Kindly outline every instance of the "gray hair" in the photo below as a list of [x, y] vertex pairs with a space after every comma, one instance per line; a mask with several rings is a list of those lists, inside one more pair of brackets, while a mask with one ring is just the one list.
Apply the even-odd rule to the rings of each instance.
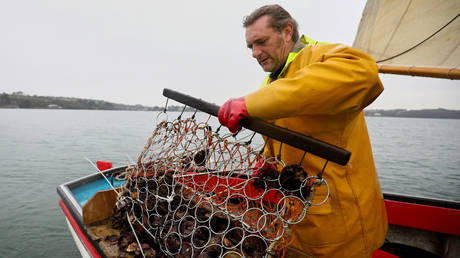
[[243, 27], [246, 28], [254, 23], [256, 20], [265, 15], [267, 15], [270, 17], [269, 22], [269, 26], [273, 28], [277, 31], [281, 33], [281, 31], [285, 28], [288, 23], [292, 23], [293, 27], [292, 41], [296, 43], [299, 38], [298, 25], [295, 19], [291, 17], [291, 15], [283, 8], [280, 5], [274, 4], [272, 5], [266, 5], [259, 8], [255, 10], [249, 15], [244, 17], [243, 22]]

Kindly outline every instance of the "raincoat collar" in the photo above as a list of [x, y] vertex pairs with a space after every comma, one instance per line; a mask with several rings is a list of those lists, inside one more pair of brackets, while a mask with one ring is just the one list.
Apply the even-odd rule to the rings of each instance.
[[290, 64], [303, 49], [307, 46], [311, 46], [327, 44], [326, 42], [322, 42], [316, 41], [304, 35], [302, 35], [297, 41], [292, 50], [288, 55], [287, 59], [281, 71], [277, 74], [277, 72], [271, 73], [267, 75], [263, 82], [261, 86], [262, 87], [275, 80], [284, 76], [285, 71], [286, 71]]

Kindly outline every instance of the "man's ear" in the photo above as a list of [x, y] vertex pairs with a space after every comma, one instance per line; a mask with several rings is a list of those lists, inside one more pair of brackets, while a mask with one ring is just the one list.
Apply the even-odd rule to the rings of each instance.
[[286, 42], [288, 42], [292, 40], [293, 30], [293, 24], [290, 22], [288, 22], [282, 31], [283, 39]]

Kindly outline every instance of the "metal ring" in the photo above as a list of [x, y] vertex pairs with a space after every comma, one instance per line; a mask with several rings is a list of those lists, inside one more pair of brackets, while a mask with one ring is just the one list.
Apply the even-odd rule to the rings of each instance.
[[[213, 205], [211, 205], [209, 201], [205, 200], [204, 200], [200, 202], [200, 203], [196, 208], [194, 213], [196, 221], [200, 223], [205, 223], [209, 221], [211, 216], [211, 215], [214, 211]], [[201, 218], [198, 213], [199, 212], [205, 212], [205, 216], [209, 211], [210, 213], [210, 215], [206, 218], [203, 220], [201, 220]], [[208, 206], [205, 208], [200, 208], [203, 206]], [[209, 207], [211, 210], [210, 212], [208, 209]]]
[[[257, 224], [258, 230], [260, 233], [261, 237], [262, 237], [268, 241], [275, 241], [280, 239], [284, 234], [284, 225], [282, 221], [278, 219], [280, 217], [275, 213], [266, 213], [259, 218]], [[273, 226], [272, 225], [273, 229], [268, 231], [263, 229], [267, 226], [270, 226], [269, 222], [274, 222], [281, 223], [281, 224], [277, 226]], [[268, 232], [277, 232], [277, 233], [274, 238], [270, 238], [267, 236]], [[268, 216], [274, 217], [274, 219], [270, 220], [267, 219]], [[261, 219], [264, 219], [263, 223], [261, 223]], [[282, 228], [282, 231], [278, 231], [281, 230]]]
[[[245, 234], [245, 230], [243, 228], [239, 227], [234, 227], [225, 232], [225, 233], [222, 238], [222, 246], [226, 247], [224, 248], [232, 249], [237, 247], [243, 240]], [[241, 238], [240, 240], [236, 239], [237, 243], [232, 243], [229, 237], [230, 237], [232, 231], [237, 231], [235, 230], [240, 230], [241, 232]], [[234, 234], [237, 236], [240, 234], [236, 233]]]
[[[190, 215], [186, 215], [188, 216], [184, 216], [182, 220], [178, 223], [178, 229], [177, 229], [181, 237], [185, 238], [188, 237], [193, 234], [194, 231], [197, 225], [197, 224], [194, 217]], [[189, 233], [183, 232], [184, 223], [188, 222], [189, 221], [193, 222], [193, 228]]]
[[[267, 186], [264, 180], [264, 188], [263, 190], [257, 189], [254, 187], [253, 182], [257, 179], [253, 177], [246, 180], [246, 181], [245, 185], [243, 189], [244, 194], [245, 194], [248, 199], [254, 201], [258, 200], [262, 198], [264, 194], [267, 189]], [[251, 184], [253, 189], [257, 190], [260, 194], [255, 197], [250, 197], [250, 193], [249, 195], [246, 190], [249, 189], [250, 189], [250, 184]]]
[[[230, 218], [228, 214], [222, 211], [217, 211], [212, 214], [211, 215], [209, 221], [209, 228], [212, 233], [217, 234], [222, 234], [226, 232], [229, 229], [230, 225]], [[218, 232], [214, 230], [213, 229], [212, 223], [213, 219], [217, 218], [222, 219], [216, 214], [218, 214], [221, 213], [226, 217], [223, 219], [227, 221], [225, 228], [221, 231], [223, 232]]]
[[[264, 214], [263, 210], [258, 208], [251, 208], [247, 210], [246, 210], [242, 216], [241, 221], [243, 228], [245, 228], [248, 232], [253, 233], [260, 233], [260, 229], [258, 229], [258, 225], [260, 217]], [[247, 215], [254, 211], [259, 212], [259, 213], [255, 222], [255, 225], [252, 225], [248, 223], [254, 221], [255, 220], [251, 220], [245, 219]]]
[[[230, 195], [226, 202], [225, 208], [229, 213], [232, 217], [238, 218], [242, 216], [244, 212], [249, 206], [248, 200], [245, 197], [245, 196], [239, 193], [234, 194]], [[235, 198], [242, 199], [245, 204], [243, 208], [239, 205], [235, 205], [236, 207], [236, 209], [229, 208], [229, 203], [231, 202], [232, 198]], [[231, 210], [236, 211], [239, 213], [232, 212], [233, 211]]]
[[[171, 255], [172, 256], [179, 254], [181, 250], [182, 246], [182, 239], [178, 233], [176, 232], [172, 232], [165, 236], [164, 243], [167, 254]], [[173, 237], [171, 236], [176, 236], [179, 241], [179, 245], [176, 252], [172, 252], [170, 248], [168, 248], [168, 238]]]
[[[267, 248], [268, 250], [268, 245], [266, 241], [261, 236], [253, 234], [246, 236], [243, 240], [240, 247], [241, 253], [245, 256], [253, 257], [255, 256], [254, 253], [246, 253], [244, 249], [246, 240], [248, 242], [250, 242], [246, 245], [249, 246], [254, 247], [254, 241], [249, 241], [250, 238], [256, 238], [260, 240], [260, 243], [264, 243], [262, 244], [266, 246], [259, 249], [263, 251], [261, 252], [266, 252]], [[256, 257], [258, 257], [257, 255]]]
[[[325, 198], [321, 202], [317, 204], [311, 203], [312, 206], [318, 206], [324, 204], [329, 198], [330, 193], [330, 189], [328, 184], [326, 180], [325, 179], [321, 179], [321, 183], [324, 183], [326, 185], [327, 189], [327, 194]], [[312, 194], [314, 194], [313, 192]]]
[[[210, 241], [211, 237], [211, 233], [209, 229], [205, 226], [200, 226], [196, 228], [195, 228], [191, 238], [191, 242], [193, 247], [197, 249], [203, 248], [207, 246]], [[208, 236], [207, 239], [204, 244], [199, 246], [197, 245], [196, 244], [196, 239], [198, 234], [203, 237], [203, 233], [208, 232]], [[203, 230], [206, 232], [199, 232]]]
[[[217, 256], [218, 258], [219, 256], [220, 258], [223, 252], [223, 247], [221, 245], [217, 244], [212, 244], [210, 245], [209, 245], [203, 248], [204, 249], [200, 252], [200, 256], [202, 254], [204, 255], [207, 249], [215, 248], [219, 248], [220, 251], [218, 255]], [[216, 256], [212, 255], [213, 256], [207, 256], [210, 257], [216, 257]]]
[[[277, 204], [277, 213], [279, 214], [279, 218], [284, 222], [288, 224], [296, 224], [300, 222], [305, 218], [306, 212], [308, 207], [305, 204], [299, 197], [290, 195], [291, 196], [286, 196], [281, 199]], [[288, 208], [286, 202], [288, 201], [288, 197], [290, 199], [298, 200], [299, 204], [292, 205], [296, 207], [301, 204], [303, 205], [302, 211], [300, 215], [301, 216], [296, 219], [298, 220], [291, 221], [290, 218], [284, 218], [282, 214], [287, 214], [285, 213], [287, 210], [285, 209], [291, 209], [289, 208]], [[281, 208], [281, 210], [279, 206], [281, 202], [283, 205]], [[283, 209], [284, 211], [283, 213], [282, 211]]]

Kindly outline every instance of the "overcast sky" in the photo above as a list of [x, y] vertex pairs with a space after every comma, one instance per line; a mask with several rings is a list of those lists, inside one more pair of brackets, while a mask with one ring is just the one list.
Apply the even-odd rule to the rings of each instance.
[[[10, 1], [2, 0], [0, 6], [0, 92], [22, 91], [30, 95], [62, 96], [98, 99], [127, 104], [164, 105], [163, 88], [170, 88], [221, 105], [228, 97], [239, 97], [257, 89], [265, 75], [246, 47], [242, 25], [242, 18], [258, 7], [270, 3], [279, 3], [298, 21], [300, 32], [316, 40], [352, 45], [366, 0], [345, 1], [341, 0], [263, 1], [234, 0], [230, 1], [178, 1], [64, 0], [18, 0]], [[460, 81], [408, 77], [392, 75], [380, 75], [386, 90], [369, 108], [405, 108], [409, 109], [438, 108], [460, 109]]]

